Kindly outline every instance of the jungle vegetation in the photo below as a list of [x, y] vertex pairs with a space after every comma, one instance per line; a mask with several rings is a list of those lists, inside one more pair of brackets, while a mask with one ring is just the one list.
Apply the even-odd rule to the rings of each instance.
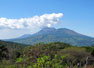
[[44, 44], [45, 43], [40, 43], [33, 45], [24, 45], [15, 43], [7, 42], [0, 41], [0, 68], [85, 68], [89, 67], [93, 68], [94, 66], [94, 48], [93, 44], [92, 46], [73, 46], [69, 44], [61, 42], [57, 42]]

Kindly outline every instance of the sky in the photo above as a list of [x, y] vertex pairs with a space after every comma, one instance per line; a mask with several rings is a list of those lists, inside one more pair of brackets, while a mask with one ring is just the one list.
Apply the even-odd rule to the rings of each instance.
[[47, 27], [64, 28], [68, 28], [82, 34], [87, 35], [93, 37], [94, 37], [94, 30], [93, 32], [94, 26], [94, 0], [0, 0], [0, 39], [6, 39], [15, 38], [25, 34], [32, 34], [37, 32], [43, 28], [43, 27]]

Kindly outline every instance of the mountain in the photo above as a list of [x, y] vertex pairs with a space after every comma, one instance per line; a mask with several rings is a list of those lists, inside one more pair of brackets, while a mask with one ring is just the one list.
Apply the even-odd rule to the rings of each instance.
[[[50, 42], [61, 42], [70, 43], [68, 44], [83, 46], [81, 45], [85, 46], [88, 45], [86, 46], [91, 45], [93, 45], [94, 43], [94, 38], [84, 35], [81, 34], [69, 29], [65, 28], [59, 28], [59, 29], [44, 27], [46, 28], [44, 28], [38, 32], [32, 35], [26, 36], [22, 36], [22, 39], [21, 36], [19, 40], [19, 38], [9, 40], [7, 41], [11, 41], [24, 44], [35, 44], [41, 42], [47, 43]], [[26, 38], [23, 38], [24, 37]]]
[[31, 34], [25, 34], [20, 37], [18, 38], [21, 39], [27, 38], [31, 36]]

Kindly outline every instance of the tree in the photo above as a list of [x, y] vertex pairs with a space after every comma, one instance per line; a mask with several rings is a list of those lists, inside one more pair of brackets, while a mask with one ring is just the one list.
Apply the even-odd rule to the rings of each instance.
[[71, 48], [66, 48], [60, 51], [58, 54], [65, 55], [67, 57], [63, 60], [65, 64], [66, 63], [69, 65], [73, 65], [73, 66], [78, 64], [81, 65], [84, 63], [85, 63], [86, 59], [89, 55], [88, 51], [87, 53], [86, 50], [84, 48], [76, 47], [69, 47]]
[[0, 60], [5, 59], [3, 58], [8, 59], [9, 59], [9, 55], [8, 50], [5, 46], [0, 46]]

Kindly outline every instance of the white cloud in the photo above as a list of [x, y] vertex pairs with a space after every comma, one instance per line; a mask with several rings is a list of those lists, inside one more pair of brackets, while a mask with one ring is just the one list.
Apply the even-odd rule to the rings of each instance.
[[50, 27], [55, 24], [59, 23], [60, 19], [63, 15], [62, 13], [54, 13], [50, 14], [44, 14], [40, 16], [35, 16], [30, 18], [26, 18], [14, 19], [0, 18], [0, 28], [5, 29], [3, 28], [16, 29], [28, 29], [35, 28], [35, 27], [39, 28], [46, 27], [44, 26]]

